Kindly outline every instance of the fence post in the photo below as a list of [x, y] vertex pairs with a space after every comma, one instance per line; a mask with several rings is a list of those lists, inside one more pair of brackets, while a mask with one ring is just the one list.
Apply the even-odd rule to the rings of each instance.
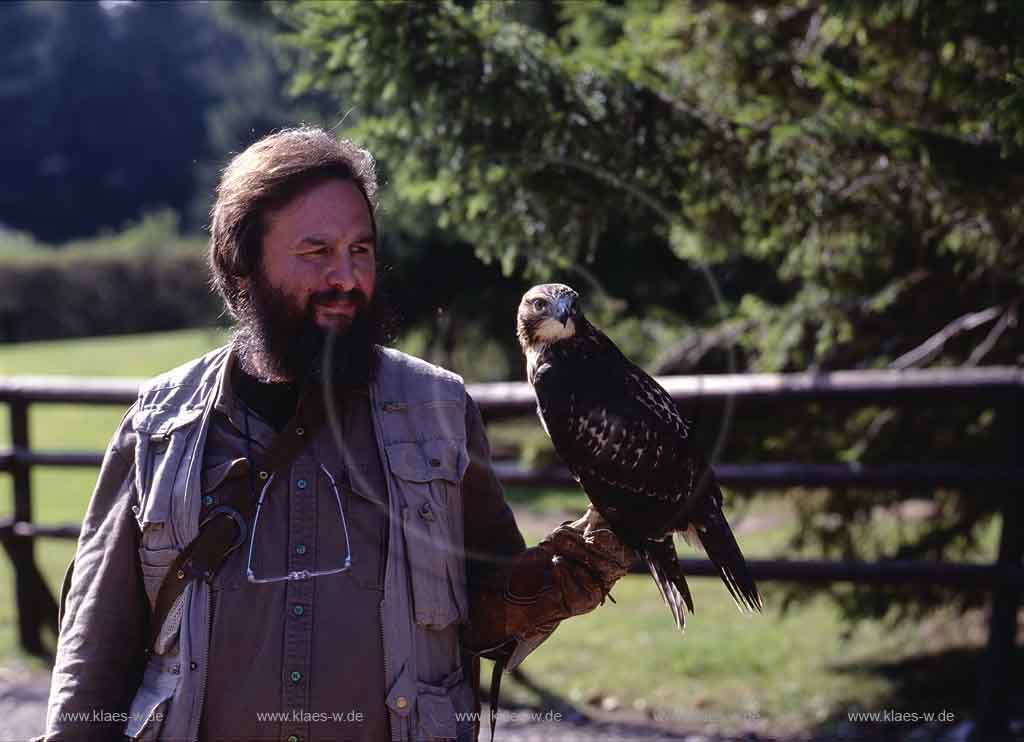
[[[1016, 689], [1018, 677], [1015, 671], [1019, 661], [1016, 640], [1019, 608], [1021, 603], [1022, 589], [1019, 584], [1004, 581], [996, 584], [992, 598], [989, 639], [981, 665], [979, 688], [977, 733], [974, 737], [977, 742], [1008, 739], [1009, 735], [1010, 711], [1012, 696]], [[1020, 502], [1024, 493], [1011, 487], [1005, 492], [1001, 515], [1001, 532], [997, 565], [1004, 569], [1019, 568], [1024, 560], [1024, 505]], [[1016, 462], [1022, 439], [1021, 415], [1024, 411], [1024, 390], [1017, 389], [1008, 408], [1014, 417], [1009, 438], [1009, 454], [1012, 462]]]
[[[42, 642], [41, 629], [45, 623], [56, 629], [56, 604], [36, 564], [34, 554], [34, 539], [13, 534], [3, 542], [15, 571], [15, 586], [20, 642], [26, 652], [40, 656], [50, 654]], [[15, 455], [11, 470], [14, 500], [14, 522], [32, 522], [32, 510], [30, 466], [20, 455], [29, 451], [28, 402], [22, 399], [14, 399], [9, 402], [12, 446]]]

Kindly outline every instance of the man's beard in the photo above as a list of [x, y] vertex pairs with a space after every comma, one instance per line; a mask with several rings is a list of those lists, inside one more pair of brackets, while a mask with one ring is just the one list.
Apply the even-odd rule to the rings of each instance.
[[[387, 340], [387, 315], [382, 291], [376, 290], [371, 301], [358, 288], [346, 293], [336, 289], [313, 293], [303, 307], [297, 307], [285, 293], [267, 283], [258, 271], [250, 283], [249, 299], [239, 317], [240, 322], [232, 341], [244, 370], [252, 376], [281, 378], [302, 382], [312, 373], [329, 373], [333, 381], [347, 386], [362, 386], [374, 378], [379, 362], [378, 346]], [[346, 328], [323, 328], [315, 323], [316, 306], [321, 303], [335, 303], [344, 298], [357, 306], [355, 316]]]

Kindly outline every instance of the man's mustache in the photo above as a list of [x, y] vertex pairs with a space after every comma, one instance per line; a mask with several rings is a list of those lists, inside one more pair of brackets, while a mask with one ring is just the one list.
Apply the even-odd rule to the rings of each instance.
[[361, 309], [365, 309], [369, 305], [369, 300], [365, 293], [357, 288], [347, 291], [343, 291], [339, 289], [330, 289], [313, 293], [310, 298], [310, 305], [323, 304], [335, 304], [342, 301], [347, 301], [352, 303]]

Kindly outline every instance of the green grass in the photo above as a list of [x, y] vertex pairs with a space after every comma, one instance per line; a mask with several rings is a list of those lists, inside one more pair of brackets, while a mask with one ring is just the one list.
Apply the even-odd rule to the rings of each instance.
[[[564, 622], [551, 638], [524, 662], [522, 668], [532, 682], [579, 707], [592, 711], [605, 705], [684, 726], [737, 734], [752, 729], [779, 735], [831, 731], [846, 708], [890, 708], [898, 697], [920, 709], [956, 708], [960, 718], [972, 710], [974, 688], [970, 674], [949, 685], [946, 707], [916, 695], [904, 672], [892, 666], [910, 658], [934, 658], [942, 671], [941, 652], [976, 648], [985, 631], [980, 611], [966, 619], [948, 609], [920, 623], [896, 625], [881, 621], [848, 622], [836, 605], [823, 594], [783, 610], [783, 587], [777, 583], [760, 584], [766, 608], [762, 615], [741, 614], [718, 579], [689, 579], [696, 609], [681, 635], [648, 575], [629, 575], [612, 592], [613, 599], [590, 614]], [[793, 498], [806, 495], [796, 491], [788, 496], [759, 496], [743, 502], [736, 497], [728, 514], [747, 558], [797, 558], [815, 554], [792, 552], [787, 546], [795, 528]], [[533, 544], [560, 520], [581, 511], [584, 505], [578, 491], [542, 491], [538, 508], [527, 506], [524, 493], [513, 492], [510, 498], [519, 513], [530, 512], [523, 535]], [[505, 686], [505, 699], [532, 705], [544, 700], [512, 679]], [[681, 557], [698, 556], [680, 539], [676, 540]], [[995, 533], [986, 533], [985, 540], [994, 556]], [[879, 526], [894, 535], [897, 530], [880, 521]], [[491, 672], [484, 670], [485, 688]]]
[[[0, 375], [28, 375], [143, 378], [158, 374], [216, 347], [226, 341], [225, 331], [192, 330], [151, 335], [120, 336], [51, 342], [26, 343], [0, 347]], [[29, 408], [30, 445], [37, 450], [68, 450], [103, 451], [128, 406], [99, 406], [38, 404]], [[96, 477], [95, 470], [34, 469], [32, 479], [37, 521], [47, 523], [81, 520]], [[8, 477], [0, 477], [0, 517], [10, 514], [10, 483]], [[10, 446], [8, 409], [0, 405], [0, 447]]]
[[226, 342], [228, 332], [218, 329], [202, 329], [140, 335], [113, 336], [81, 339], [24, 343], [0, 346], [0, 375], [62, 375], [108, 377], [145, 377], [155, 375], [204, 353]]
[[[763, 588], [767, 609], [763, 615], [740, 615], [722, 585], [710, 579], [690, 581], [696, 609], [680, 635], [649, 576], [626, 576], [614, 589], [615, 605], [609, 602], [592, 613], [565, 622], [521, 667], [533, 681], [580, 707], [606, 705], [662, 716], [693, 728], [710, 719], [723, 730], [735, 732], [751, 727], [747, 717], [753, 713], [776, 734], [791, 734], [819, 727], [852, 703], [864, 708], [886, 707], [885, 699], [900, 694], [900, 680], [880, 673], [849, 671], [843, 669], [902, 659], [934, 648], [916, 626], [894, 630], [877, 622], [861, 623], [850, 635], [836, 607], [823, 596], [783, 615], [778, 608], [778, 590], [769, 584]], [[512, 680], [507, 686], [507, 699], [525, 703], [536, 702], [535, 696]]]
[[[49, 375], [103, 377], [147, 377], [160, 373], [222, 344], [226, 338], [225, 331], [191, 330], [151, 335], [122, 336], [0, 346], [0, 375]], [[117, 406], [36, 405], [29, 408], [30, 444], [40, 450], [70, 450], [103, 451], [125, 410]], [[45, 524], [76, 523], [82, 520], [98, 473], [92, 469], [35, 469], [32, 473], [34, 520]], [[0, 558], [0, 615], [0, 659], [18, 654], [16, 618], [13, 595], [13, 575], [7, 558]], [[54, 594], [58, 595], [64, 571], [74, 554], [74, 542], [60, 540], [43, 540], [36, 547], [37, 561]], [[0, 518], [12, 513], [11, 483], [9, 476], [0, 476]], [[7, 406], [0, 407], [0, 449], [10, 446]]]
[[[685, 634], [680, 636], [648, 576], [628, 576], [615, 587], [614, 598], [592, 614], [567, 621], [522, 667], [534, 682], [580, 706], [589, 703], [662, 714], [694, 728], [711, 718], [720, 729], [747, 728], [747, 715], [756, 712], [774, 734], [813, 729], [852, 703], [868, 709], [900, 694], [899, 675], [869, 669], [919, 653], [976, 644], [962, 638], [963, 619], [950, 613], [932, 620], [928, 632], [918, 625], [894, 627], [878, 622], [863, 622], [851, 631], [835, 605], [823, 596], [781, 612], [781, 587], [763, 585], [767, 612], [760, 616], [740, 615], [717, 579], [691, 580], [697, 612], [689, 620]], [[0, 374], [148, 377], [195, 357], [225, 341], [224, 331], [188, 331], [159, 334], [0, 346]], [[44, 450], [74, 449], [98, 451], [104, 449], [123, 412], [119, 407], [35, 405], [30, 414], [32, 446]], [[798, 556], [785, 550], [794, 531], [793, 498], [814, 493], [795, 493], [781, 497], [732, 498], [730, 517], [748, 557]], [[32, 479], [37, 521], [45, 523], [80, 522], [95, 482], [96, 470], [36, 470]], [[575, 517], [585, 508], [585, 497], [577, 490], [511, 488], [507, 493], [529, 544], [534, 544], [562, 520]], [[45, 539], [36, 548], [42, 570], [55, 594], [74, 549], [73, 543]], [[13, 599], [0, 599], [0, 661], [18, 656]], [[507, 445], [536, 431], [533, 420], [495, 427], [491, 437]], [[505, 683], [506, 697], [514, 701], [536, 701], [530, 691], [511, 680]], [[0, 475], [0, 517], [10, 513], [10, 481]], [[9, 596], [13, 580], [8, 561], [0, 557], [0, 588]], [[6, 408], [0, 405], [0, 449], [9, 445]], [[895, 542], [899, 530], [884, 516], [879, 519], [879, 532]], [[994, 553], [995, 527], [983, 537], [988, 551]], [[680, 554], [693, 554], [681, 543]]]

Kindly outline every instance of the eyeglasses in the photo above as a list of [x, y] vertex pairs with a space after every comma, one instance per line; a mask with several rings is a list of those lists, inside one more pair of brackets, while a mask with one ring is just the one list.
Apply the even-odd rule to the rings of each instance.
[[352, 561], [351, 547], [347, 525], [339, 491], [334, 476], [320, 463], [320, 470], [326, 475], [336, 500], [345, 539], [346, 556], [342, 566], [334, 569], [318, 570], [297, 570], [281, 576], [273, 577], [257, 577], [254, 573], [251, 564], [253, 549], [255, 543], [259, 517], [265, 497], [276, 476], [272, 474], [263, 486], [258, 500], [254, 518], [246, 566], [246, 576], [249, 583], [260, 584], [305, 580], [344, 572], [350, 569]]

